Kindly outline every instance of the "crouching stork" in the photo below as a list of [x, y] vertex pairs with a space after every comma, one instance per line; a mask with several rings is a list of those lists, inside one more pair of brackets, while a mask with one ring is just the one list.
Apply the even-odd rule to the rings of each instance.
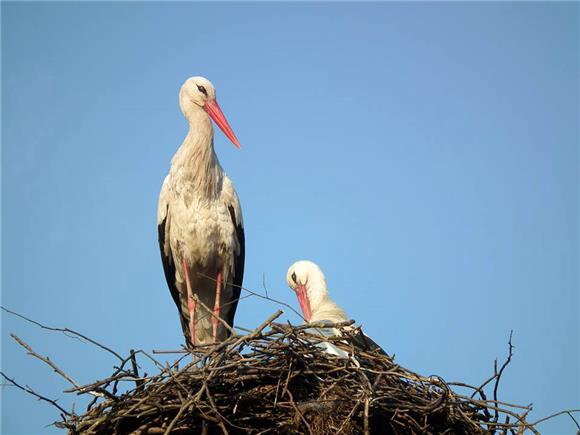
[[[287, 280], [289, 287], [296, 293], [304, 319], [307, 323], [324, 322], [341, 323], [349, 320], [344, 310], [329, 297], [325, 275], [318, 265], [310, 261], [301, 260], [295, 263], [288, 269]], [[385, 351], [369, 337], [359, 330], [354, 330], [347, 340], [356, 347], [364, 351], [377, 352], [386, 356]], [[341, 335], [340, 330], [333, 328], [322, 328], [319, 332], [322, 336], [335, 335]], [[327, 352], [343, 356], [333, 345], [332, 348], [326, 348]]]

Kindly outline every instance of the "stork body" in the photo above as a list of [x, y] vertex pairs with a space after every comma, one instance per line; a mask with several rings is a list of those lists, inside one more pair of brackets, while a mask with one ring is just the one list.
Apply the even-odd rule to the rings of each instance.
[[179, 313], [184, 336], [188, 345], [208, 344], [225, 339], [229, 334], [228, 329], [219, 321], [218, 316], [232, 327], [243, 278], [245, 243], [241, 210], [238, 198], [232, 183], [221, 167], [213, 148], [213, 129], [210, 117], [215, 121], [235, 145], [239, 144], [215, 100], [215, 90], [209, 81], [199, 76], [186, 80], [180, 91], [180, 106], [189, 124], [189, 132], [173, 158], [170, 170], [162, 185], [158, 210], [158, 229], [161, 254], [166, 280]]
[[[329, 297], [327, 286], [326, 279], [320, 267], [311, 261], [302, 260], [295, 263], [288, 269], [287, 276], [287, 282], [291, 289], [296, 293], [305, 321], [310, 323], [319, 322], [330, 322], [335, 323], [346, 322], [349, 320], [345, 311]], [[383, 349], [370, 338], [359, 330], [352, 335], [352, 344], [362, 350], [367, 351], [374, 351], [386, 355]], [[341, 333], [337, 328], [332, 328], [333, 335], [341, 335]], [[324, 331], [321, 335], [329, 335], [328, 331]]]

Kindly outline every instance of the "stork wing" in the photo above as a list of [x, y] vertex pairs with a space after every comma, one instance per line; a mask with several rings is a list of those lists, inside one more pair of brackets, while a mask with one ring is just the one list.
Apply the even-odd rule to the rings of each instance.
[[[375, 342], [369, 337], [363, 333], [359, 326], [358, 328], [347, 327], [350, 333], [344, 337], [346, 342], [359, 349], [366, 352], [372, 352], [387, 356], [386, 352]], [[329, 327], [324, 328], [316, 328], [319, 334], [325, 336], [332, 336], [341, 335], [339, 330]], [[310, 331], [312, 327], [307, 330]]]
[[191, 342], [187, 320], [184, 316], [181, 309], [181, 304], [179, 291], [176, 285], [176, 268], [174, 258], [171, 249], [169, 238], [170, 218], [169, 205], [166, 200], [166, 182], [164, 182], [159, 199], [158, 216], [158, 238], [162, 263], [167, 284], [180, 316], [180, 321], [187, 344], [190, 346]]
[[[329, 341], [324, 340], [317, 343], [316, 342], [316, 346], [322, 349], [326, 353], [337, 356], [341, 358], [349, 359], [358, 367], [360, 367], [360, 364], [356, 358], [344, 350], [340, 348], [333, 343]], [[305, 329], [305, 332], [315, 335], [319, 335], [325, 338], [328, 337], [336, 337], [339, 332], [335, 328], [327, 327], [318, 327], [314, 328], [309, 328]]]
[[232, 223], [235, 231], [234, 236], [236, 240], [237, 248], [233, 254], [232, 289], [233, 299], [227, 304], [222, 307], [223, 317], [229, 325], [233, 326], [234, 318], [242, 287], [244, 271], [245, 253], [245, 238], [241, 208], [237, 194], [229, 178], [225, 176], [222, 198], [229, 212]]
[[364, 351], [374, 352], [383, 355], [387, 355], [385, 351], [375, 342], [369, 337], [365, 334], [359, 329], [353, 330], [353, 331], [349, 341], [351, 344]]

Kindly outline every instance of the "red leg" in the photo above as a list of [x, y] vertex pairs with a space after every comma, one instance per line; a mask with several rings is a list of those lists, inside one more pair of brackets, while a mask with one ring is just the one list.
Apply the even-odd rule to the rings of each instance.
[[196, 302], [193, 296], [189, 274], [187, 264], [185, 259], [183, 259], [182, 264], [186, 282], [187, 292], [187, 296], [189, 316], [189, 330], [190, 334], [191, 342], [194, 346], [196, 344], [195, 325], [195, 316]]
[[221, 272], [218, 272], [217, 277], [216, 294], [213, 312], [214, 315], [212, 319], [213, 327], [213, 338], [214, 344], [217, 340], [217, 331], [219, 323], [218, 317], [220, 316], [221, 306], [221, 296], [222, 280], [222, 276]]

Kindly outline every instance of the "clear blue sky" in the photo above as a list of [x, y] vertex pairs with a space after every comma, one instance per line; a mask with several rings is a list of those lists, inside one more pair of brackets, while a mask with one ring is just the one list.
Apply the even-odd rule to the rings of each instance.
[[[183, 342], [175, 307], [165, 284], [156, 241], [156, 210], [159, 188], [187, 128], [177, 105], [178, 88], [188, 76], [205, 75], [216, 85], [219, 102], [243, 146], [238, 152], [219, 131], [214, 144], [222, 164], [234, 182], [243, 206], [247, 244], [245, 286], [261, 292], [264, 276], [270, 295], [298, 306], [284, 280], [287, 267], [296, 259], [312, 259], [324, 267], [333, 297], [400, 363], [421, 373], [478, 384], [492, 373], [493, 359], [506, 356], [509, 331], [514, 329], [515, 356], [499, 390], [503, 400], [536, 406], [531, 419], [580, 405], [578, 295], [579, 4], [575, 3], [375, 3], [360, 4], [254, 3], [2, 3], [2, 304], [47, 324], [72, 327], [120, 351], [176, 348]], [[82, 383], [109, 374], [113, 360], [92, 347], [2, 315], [2, 370], [52, 398], [68, 386], [46, 367], [24, 354], [8, 337], [14, 331]], [[58, 417], [54, 410], [13, 388], [2, 388], [2, 434], [54, 432], [45, 426]], [[236, 323], [253, 328], [278, 307], [248, 298], [240, 303]], [[567, 416], [540, 427], [547, 434], [572, 434], [576, 427]]]

